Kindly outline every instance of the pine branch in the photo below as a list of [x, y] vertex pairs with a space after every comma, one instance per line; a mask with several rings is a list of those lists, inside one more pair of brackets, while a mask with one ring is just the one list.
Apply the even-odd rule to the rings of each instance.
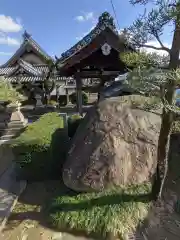
[[160, 44], [161, 48], [169, 53], [170, 53], [170, 49], [166, 47], [165, 47], [160, 38], [158, 34], [156, 34], [154, 35], [159, 44]]
[[139, 47], [148, 48], [154, 49], [157, 50], [163, 50], [168, 52], [169, 54], [170, 50], [171, 49], [164, 47], [166, 46], [160, 47], [156, 47], [152, 45], [144, 44], [139, 44]]

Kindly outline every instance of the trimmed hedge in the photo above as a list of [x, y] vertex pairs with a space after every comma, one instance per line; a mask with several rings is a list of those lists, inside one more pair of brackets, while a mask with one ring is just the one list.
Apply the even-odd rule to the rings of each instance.
[[70, 138], [74, 138], [73, 137], [75, 134], [77, 130], [77, 129], [81, 122], [83, 118], [80, 116], [80, 115], [76, 114], [71, 116], [68, 118], [68, 135]]
[[[72, 93], [70, 96], [70, 100], [72, 104], [76, 104], [77, 100], [77, 97], [76, 92]], [[84, 92], [82, 92], [82, 104], [85, 105], [88, 103], [88, 95]]]
[[58, 115], [58, 114], [54, 112], [52, 113], [48, 113], [44, 115], [37, 121], [29, 125], [21, 135], [17, 138], [16, 138], [12, 144], [12, 148], [15, 155], [15, 160], [17, 164], [19, 170], [19, 176], [21, 179], [32, 180], [42, 180], [52, 178], [50, 179], [60, 176], [61, 168], [66, 156], [67, 146], [68, 140], [67, 129], [64, 128], [63, 118]]

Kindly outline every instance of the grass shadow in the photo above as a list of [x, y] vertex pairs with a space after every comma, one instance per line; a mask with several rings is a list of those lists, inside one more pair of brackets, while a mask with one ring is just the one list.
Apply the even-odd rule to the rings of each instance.
[[113, 194], [111, 195], [103, 196], [101, 197], [92, 199], [88, 201], [81, 201], [81, 203], [63, 203], [58, 205], [58, 207], [55, 206], [53, 209], [55, 211], [59, 210], [60, 211], [75, 211], [92, 209], [94, 207], [101, 207], [105, 206], [118, 205], [122, 202], [140, 202], [147, 203], [151, 201], [152, 199], [150, 194], [135, 195], [125, 194], [119, 195], [121, 194]]

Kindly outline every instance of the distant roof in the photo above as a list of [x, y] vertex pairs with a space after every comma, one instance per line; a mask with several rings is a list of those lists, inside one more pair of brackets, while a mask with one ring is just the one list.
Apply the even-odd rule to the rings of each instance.
[[[31, 76], [26, 75], [22, 76], [19, 76], [5, 77], [5, 80], [9, 81], [7, 82], [15, 83], [19, 83], [34, 82], [43, 82], [44, 80], [45, 79], [41, 76]], [[64, 82], [65, 81], [62, 77], [58, 76], [55, 77], [56, 81], [62, 82], [60, 81]], [[50, 80], [52, 80], [51, 78]]]
[[49, 68], [48, 69], [48, 65], [44, 64], [31, 64], [22, 59], [20, 59], [19, 58], [18, 63], [15, 67], [1, 67], [0, 70], [0, 76], [9, 76], [16, 72], [19, 68], [20, 67], [24, 69], [25, 71], [26, 72], [31, 75], [38, 76], [43, 75], [43, 74], [48, 72]]
[[104, 89], [102, 91], [103, 96], [108, 97], [113, 95], [117, 95], [121, 93], [122, 92], [136, 93], [135, 92], [135, 90], [128, 85], [124, 79], [124, 81], [122, 80], [118, 80], [120, 81], [116, 81], [112, 83], [112, 84], [107, 87], [104, 87]]
[[70, 57], [74, 55], [85, 47], [89, 44], [99, 35], [107, 28], [111, 30], [115, 34], [120, 37], [119, 38], [119, 39], [122, 43], [122, 39], [121, 39], [114, 23], [114, 19], [113, 18], [108, 12], [104, 12], [99, 18], [99, 20], [95, 28], [81, 40], [76, 44], [68, 50], [62, 54], [59, 60], [60, 65]]
[[1, 66], [2, 67], [7, 67], [13, 62], [15, 61], [13, 60], [17, 60], [26, 50], [28, 45], [29, 46], [30, 46], [44, 58], [47, 60], [54, 61], [54, 59], [45, 52], [39, 45], [31, 36], [30, 34], [25, 31], [23, 35], [23, 43], [21, 44], [19, 48], [15, 53], [6, 63]]

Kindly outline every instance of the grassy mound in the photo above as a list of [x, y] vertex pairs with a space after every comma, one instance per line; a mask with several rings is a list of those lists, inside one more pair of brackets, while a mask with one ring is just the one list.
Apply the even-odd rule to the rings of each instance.
[[[28, 126], [22, 134], [17, 138], [15, 140], [12, 145], [13, 152], [15, 153], [15, 160], [19, 167], [21, 172], [22, 178], [27, 179], [40, 180], [45, 179], [55, 174], [55, 171], [59, 171], [64, 161], [66, 153], [68, 140], [66, 129], [64, 129], [64, 125], [63, 118], [58, 115], [57, 113], [53, 112], [44, 115], [37, 121]], [[59, 172], [59, 176], [61, 173]]]
[[126, 189], [115, 189], [98, 193], [85, 193], [74, 196], [61, 196], [56, 198], [52, 203], [50, 207], [50, 220], [54, 227], [56, 227], [61, 230], [66, 229], [86, 232], [87, 234], [94, 233], [103, 237], [105, 237], [110, 233], [122, 236], [136, 228], [141, 221], [147, 216], [150, 201], [149, 203], [150, 183], [145, 185], [137, 186], [130, 187]]

